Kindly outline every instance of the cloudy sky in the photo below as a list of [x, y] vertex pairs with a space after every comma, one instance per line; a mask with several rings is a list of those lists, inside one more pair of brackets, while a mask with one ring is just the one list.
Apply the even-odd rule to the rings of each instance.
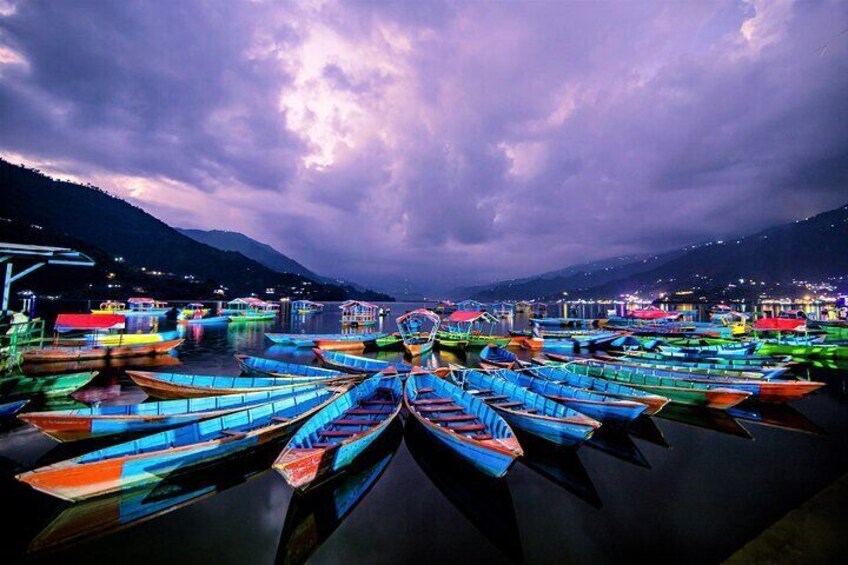
[[527, 275], [618, 254], [667, 249], [716, 237], [744, 233], [848, 203], [848, 1], [642, 2], [475, 2], [81, 1], [0, 0], [0, 154], [64, 178], [90, 182], [128, 199], [175, 226], [237, 230], [271, 244], [320, 273], [372, 283], [405, 276], [448, 285]]

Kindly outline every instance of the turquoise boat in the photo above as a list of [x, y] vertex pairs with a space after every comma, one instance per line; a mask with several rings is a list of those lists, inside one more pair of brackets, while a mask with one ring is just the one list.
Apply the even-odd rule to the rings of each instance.
[[329, 351], [318, 348], [312, 350], [323, 366], [349, 373], [362, 374], [376, 374], [387, 370], [392, 367], [399, 373], [404, 374], [409, 373], [413, 370], [413, 366], [402, 362], [390, 362], [359, 356], [344, 353], [337, 351]]
[[[208, 375], [199, 375], [134, 371], [127, 371], [127, 375], [143, 390], [150, 396], [162, 399], [177, 399], [236, 394], [287, 389], [295, 390], [304, 387], [311, 387], [317, 384], [328, 385], [345, 382], [338, 380], [327, 380], [317, 383], [314, 377], [267, 378], [261, 377], [235, 377]], [[345, 380], [353, 378], [348, 375]]]
[[498, 478], [504, 476], [516, 459], [524, 453], [508, 423], [491, 407], [459, 387], [432, 374], [415, 372], [407, 380], [404, 391], [404, 402], [408, 411], [422, 426], [427, 433], [472, 465], [487, 475]]
[[273, 466], [293, 488], [301, 490], [312, 488], [350, 466], [357, 457], [379, 438], [397, 417], [401, 410], [403, 394], [401, 378], [393, 371], [381, 373], [370, 378], [336, 399], [309, 419], [295, 434], [276, 460]]
[[246, 453], [281, 437], [334, 399], [338, 392], [322, 389], [292, 396], [285, 399], [147, 436], [131, 441], [111, 446], [18, 475], [17, 479], [38, 490], [65, 500], [77, 501], [148, 486], [176, 472], [185, 472]]
[[298, 382], [304, 382], [306, 378], [314, 377], [315, 381], [337, 378], [347, 378], [350, 374], [339, 371], [307, 365], [286, 362], [265, 358], [237, 354], [235, 355], [242, 373], [247, 375], [280, 378], [298, 377]]
[[492, 407], [513, 427], [556, 444], [572, 447], [576, 447], [588, 440], [597, 429], [601, 427], [600, 422], [577, 411], [556, 400], [543, 396], [503, 378], [473, 370], [463, 370], [455, 369], [450, 374], [451, 380], [478, 399]]
[[555, 365], [543, 365], [522, 370], [522, 374], [526, 374], [532, 377], [567, 385], [579, 389], [584, 389], [593, 393], [617, 399], [630, 400], [649, 406], [642, 414], [646, 415], [652, 415], [657, 413], [669, 403], [669, 399], [663, 396], [647, 392], [640, 389], [627, 386], [610, 380], [578, 374], [565, 370]]
[[530, 390], [543, 397], [551, 399], [603, 423], [628, 424], [642, 414], [648, 409], [648, 405], [632, 400], [625, 400], [599, 394], [587, 390], [509, 370], [499, 370], [491, 373], [516, 385]]
[[485, 368], [501, 368], [512, 369], [522, 364], [515, 354], [502, 347], [492, 344], [483, 348], [479, 354], [480, 360], [480, 365]]
[[299, 347], [314, 347], [319, 340], [334, 341], [370, 342], [387, 337], [390, 334], [384, 333], [350, 333], [328, 334], [308, 334], [280, 333], [266, 332], [265, 336], [275, 344]]
[[117, 434], [138, 433], [149, 433], [196, 422], [234, 412], [258, 405], [270, 403], [300, 394], [319, 390], [319, 387], [290, 387], [268, 391], [153, 402], [130, 405], [119, 405], [59, 411], [30, 412], [18, 417], [61, 442], [80, 440]]

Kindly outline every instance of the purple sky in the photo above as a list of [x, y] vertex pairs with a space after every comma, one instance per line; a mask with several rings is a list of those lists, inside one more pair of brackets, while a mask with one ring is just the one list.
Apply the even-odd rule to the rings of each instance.
[[0, 155], [62, 177], [91, 182], [136, 203], [172, 225], [236, 230], [271, 244], [320, 273], [373, 284], [405, 276], [447, 285], [529, 275], [583, 261], [635, 252], [662, 250], [717, 237], [748, 232], [848, 202], [848, 2], [500, 2], [190, 2], [52, 2], [0, 0]]

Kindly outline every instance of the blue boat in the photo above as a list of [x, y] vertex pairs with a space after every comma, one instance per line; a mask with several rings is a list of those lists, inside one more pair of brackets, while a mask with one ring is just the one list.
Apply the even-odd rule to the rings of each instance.
[[250, 407], [273, 402], [323, 388], [318, 386], [274, 389], [269, 391], [153, 402], [130, 405], [118, 405], [58, 411], [30, 412], [19, 417], [60, 442], [72, 441], [117, 434], [134, 433], [150, 433], [203, 420], [246, 409]]
[[286, 345], [298, 347], [314, 347], [319, 340], [334, 341], [369, 342], [389, 336], [385, 333], [354, 333], [332, 334], [306, 334], [265, 332], [265, 335], [269, 340], [279, 345]]
[[314, 366], [285, 362], [272, 359], [236, 354], [236, 358], [242, 373], [247, 375], [280, 378], [298, 377], [298, 382], [304, 382], [305, 378], [314, 377], [314, 381], [320, 380], [349, 377], [348, 373]]
[[359, 356], [343, 353], [344, 352], [323, 350], [319, 348], [314, 348], [313, 351], [322, 364], [326, 367], [343, 371], [348, 373], [363, 374], [376, 374], [384, 371], [392, 367], [399, 373], [404, 374], [409, 373], [413, 370], [413, 366], [402, 362], [390, 362]]
[[316, 486], [347, 467], [390, 426], [400, 412], [403, 395], [402, 382], [394, 371], [386, 371], [368, 379], [332, 402], [316, 414], [298, 430], [278, 457], [273, 466], [294, 489], [304, 490]]
[[522, 448], [509, 425], [494, 409], [457, 386], [430, 373], [415, 372], [407, 380], [404, 391], [404, 402], [411, 415], [437, 440], [484, 473], [494, 477], [503, 477], [515, 460], [523, 454]]
[[195, 318], [186, 318], [178, 321], [180, 324], [189, 325], [223, 325], [229, 323], [229, 316], [213, 316], [215, 317]]
[[30, 401], [27, 399], [21, 400], [4, 404], [0, 404], [0, 418], [10, 417], [14, 415], [26, 405]]
[[556, 444], [574, 447], [581, 445], [601, 426], [600, 422], [566, 406], [558, 400], [547, 398], [529, 389], [499, 377], [473, 370], [463, 369], [456, 369], [451, 372], [451, 379], [466, 391], [495, 409], [511, 426]]
[[563, 384], [579, 389], [584, 389], [593, 393], [613, 398], [635, 401], [648, 406], [643, 415], [653, 415], [660, 411], [670, 401], [666, 397], [650, 393], [612, 381], [573, 373], [555, 365], [545, 365], [543, 366], [536, 366], [522, 370], [522, 373], [541, 379]]
[[163, 479], [176, 472], [181, 473], [246, 453], [281, 437], [334, 399], [338, 391], [319, 389], [211, 419], [143, 437], [132, 441], [111, 446], [18, 475], [16, 478], [38, 490], [69, 501], [77, 501], [147, 486]]
[[[313, 386], [317, 384], [327, 385], [344, 382], [338, 379], [325, 379], [318, 383], [314, 377], [269, 378], [261, 377], [237, 377], [146, 372], [140, 371], [127, 371], [127, 375], [150, 396], [163, 399], [174, 399], [268, 391], [282, 389], [294, 389]], [[350, 380], [351, 376], [347, 375], [345, 380]]]
[[491, 373], [516, 385], [530, 390], [542, 396], [556, 401], [591, 418], [607, 423], [626, 424], [632, 421], [642, 414], [648, 408], [647, 404], [631, 400], [625, 400], [599, 394], [583, 389], [508, 370], [498, 370]]
[[485, 368], [499, 368], [512, 369], [522, 364], [515, 354], [498, 345], [490, 344], [483, 348], [480, 353], [480, 365]]

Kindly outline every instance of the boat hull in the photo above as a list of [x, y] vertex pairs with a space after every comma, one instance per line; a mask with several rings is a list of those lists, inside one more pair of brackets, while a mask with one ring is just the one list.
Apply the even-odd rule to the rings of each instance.
[[49, 347], [26, 351], [23, 355], [23, 362], [27, 364], [57, 362], [65, 362], [134, 357], [162, 355], [166, 354], [183, 343], [183, 338], [165, 341], [132, 345], [72, 348], [58, 347]]

